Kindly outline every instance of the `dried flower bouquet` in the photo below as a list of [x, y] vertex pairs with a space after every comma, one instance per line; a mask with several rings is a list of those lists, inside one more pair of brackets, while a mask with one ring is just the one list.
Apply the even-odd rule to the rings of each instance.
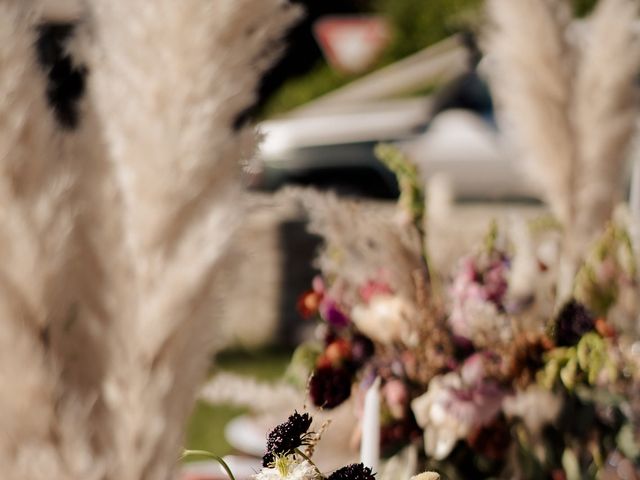
[[[315, 406], [330, 409], [355, 396], [356, 415], [361, 415], [363, 394], [377, 377], [381, 379], [382, 451], [390, 457], [408, 446], [420, 447], [423, 468], [436, 470], [446, 478], [524, 478], [528, 479], [637, 478], [640, 473], [640, 278], [638, 274], [638, 249], [629, 233], [639, 219], [614, 208], [636, 112], [633, 101], [640, 49], [633, 27], [638, 7], [627, 0], [602, 0], [591, 18], [588, 38], [574, 44], [567, 39], [569, 2], [492, 0], [489, 7], [493, 26], [489, 36], [489, 54], [499, 74], [493, 87], [524, 154], [531, 159], [555, 217], [554, 222], [516, 220], [490, 226], [483, 242], [444, 272], [435, 270], [429, 258], [439, 254], [428, 250], [429, 222], [425, 215], [424, 195], [414, 166], [398, 152], [383, 146], [378, 154], [397, 174], [402, 190], [399, 219], [390, 219], [335, 196], [309, 192], [301, 194], [311, 216], [311, 230], [326, 240], [317, 262], [321, 274], [298, 302], [302, 316], [319, 321], [318, 340], [302, 346], [296, 361], [305, 361], [310, 372], [309, 393]], [[608, 53], [634, 51], [633, 59], [617, 64], [605, 73]], [[605, 27], [617, 20], [615, 36]]]

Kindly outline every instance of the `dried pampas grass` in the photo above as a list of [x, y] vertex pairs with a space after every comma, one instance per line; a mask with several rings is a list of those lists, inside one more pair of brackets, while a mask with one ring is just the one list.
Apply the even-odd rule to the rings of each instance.
[[514, 138], [523, 156], [528, 159], [537, 181], [542, 185], [554, 214], [565, 224], [571, 223], [574, 214], [571, 193], [577, 155], [570, 118], [570, 108], [573, 68], [570, 60], [569, 45], [563, 35], [570, 19], [567, 3], [563, 1], [543, 0], [490, 0], [488, 4], [489, 12], [495, 28], [489, 32], [487, 43], [493, 68], [491, 80], [494, 94], [504, 113], [505, 128]]
[[17, 479], [75, 478], [98, 479], [104, 472], [103, 459], [93, 457], [88, 426], [88, 401], [81, 393], [67, 390], [63, 382], [64, 363], [53, 347], [59, 327], [69, 319], [73, 303], [72, 294], [61, 287], [70, 281], [69, 261], [72, 253], [68, 240], [73, 226], [73, 218], [70, 204], [72, 188], [77, 179], [73, 172], [73, 159], [59, 157], [60, 136], [45, 101], [45, 79], [35, 62], [33, 34], [38, 17], [30, 4], [0, 2], [0, 125], [3, 133], [0, 140], [0, 246], [3, 257], [0, 269], [0, 363], [3, 392], [0, 396], [0, 469], [4, 478]]
[[495, 66], [492, 79], [495, 94], [523, 156], [529, 157], [533, 173], [539, 180], [552, 210], [565, 227], [566, 237], [565, 248], [570, 256], [580, 258], [594, 236], [611, 216], [614, 204], [620, 197], [620, 183], [637, 112], [634, 81], [640, 64], [640, 45], [633, 28], [638, 16], [638, 5], [632, 0], [601, 0], [591, 18], [584, 42], [577, 44], [569, 42], [567, 32], [570, 19], [570, 3], [565, 0], [491, 0], [488, 5], [494, 28], [488, 35], [488, 49]]
[[0, 357], [4, 392], [0, 397], [0, 472], [9, 479], [170, 479], [176, 466], [185, 424], [217, 334], [213, 325], [217, 266], [241, 213], [236, 164], [253, 149], [254, 132], [236, 126], [238, 117], [253, 102], [259, 76], [278, 52], [277, 39], [296, 12], [280, 0], [162, 0], [150, 3], [142, 0], [101, 0], [80, 3], [82, 21], [69, 48], [90, 73], [88, 93], [81, 103], [81, 124], [76, 131], [61, 131], [45, 101], [45, 73], [35, 64], [34, 35], [39, 22], [66, 16], [75, 2], [46, 3], [0, 0], [0, 124], [4, 133], [0, 139], [0, 245], [4, 257], [0, 268]]
[[396, 292], [409, 299], [415, 299], [415, 286], [413, 274], [422, 266], [420, 240], [415, 232], [400, 225], [394, 217], [391, 207], [386, 211], [378, 206], [366, 205], [353, 200], [338, 198], [335, 194], [306, 190], [292, 191], [288, 194], [294, 195], [301, 199], [303, 205], [309, 216], [309, 231], [322, 237], [324, 241], [324, 245], [316, 260], [318, 268], [328, 277], [332, 279], [333, 287], [339, 290], [340, 298], [355, 305], [361, 297], [357, 287], [375, 280], [386, 282]]
[[589, 27], [582, 42], [569, 42], [570, 1], [562, 0], [489, 0], [488, 7], [494, 28], [488, 36], [487, 46], [495, 67], [492, 78], [494, 92], [516, 142], [538, 180], [552, 210], [564, 227], [563, 254], [559, 271], [559, 302], [570, 294], [575, 273], [589, 246], [611, 217], [614, 206], [621, 196], [621, 182], [637, 114], [635, 79], [640, 65], [640, 45], [635, 27], [638, 17], [638, 4], [632, 0], [601, 0], [589, 21]]
[[579, 206], [577, 210], [576, 227], [581, 238], [591, 239], [611, 217], [614, 207], [622, 198], [622, 176], [625, 170], [625, 160], [634, 129], [638, 111], [636, 78], [640, 69], [640, 46], [636, 26], [639, 10], [638, 2], [630, 0], [601, 0], [590, 20], [590, 31], [582, 48], [575, 80], [574, 121], [577, 147], [581, 164], [576, 176], [575, 204]]

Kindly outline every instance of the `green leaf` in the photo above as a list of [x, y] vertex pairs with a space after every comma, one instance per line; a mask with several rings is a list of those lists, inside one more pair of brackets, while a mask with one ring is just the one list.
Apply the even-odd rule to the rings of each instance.
[[582, 480], [581, 472], [578, 460], [575, 454], [571, 449], [568, 448], [564, 450], [562, 457], [562, 466], [565, 471], [567, 480]]
[[628, 458], [636, 462], [640, 461], [640, 447], [636, 441], [634, 434], [634, 430], [631, 424], [627, 423], [620, 429], [616, 438], [616, 442], [619, 450]]
[[398, 182], [401, 191], [399, 201], [400, 206], [407, 212], [420, 231], [422, 230], [425, 211], [425, 197], [421, 179], [417, 168], [396, 146], [385, 144], [380, 144], [375, 148], [375, 153], [379, 160], [383, 163], [396, 175]]
[[322, 351], [321, 345], [317, 342], [312, 341], [301, 344], [294, 352], [291, 361], [284, 375], [286, 381], [295, 386], [305, 387], [309, 376], [313, 370], [317, 359]]
[[576, 356], [572, 356], [568, 361], [566, 365], [560, 370], [560, 378], [564, 386], [569, 390], [573, 390], [576, 384], [577, 375], [578, 371], [578, 362]]

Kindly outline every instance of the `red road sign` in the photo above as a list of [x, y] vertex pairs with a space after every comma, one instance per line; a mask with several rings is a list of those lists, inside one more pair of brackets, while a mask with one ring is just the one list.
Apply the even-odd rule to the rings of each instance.
[[314, 34], [329, 64], [339, 71], [347, 73], [361, 73], [373, 65], [390, 40], [390, 28], [386, 20], [379, 16], [327, 16], [316, 21], [314, 25]]

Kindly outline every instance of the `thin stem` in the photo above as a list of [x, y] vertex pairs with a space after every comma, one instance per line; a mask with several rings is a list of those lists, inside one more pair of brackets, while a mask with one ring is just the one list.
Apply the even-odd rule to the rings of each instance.
[[295, 452], [295, 453], [299, 455], [304, 459], [311, 464], [321, 478], [325, 478], [324, 476], [316, 464], [312, 461], [310, 457], [306, 455], [303, 451], [296, 447]]
[[210, 452], [202, 450], [185, 450], [182, 455], [180, 459], [184, 459], [191, 456], [201, 456], [210, 458], [218, 462], [223, 468], [230, 479], [231, 480], [236, 480], [230, 468], [223, 458], [216, 455]]

